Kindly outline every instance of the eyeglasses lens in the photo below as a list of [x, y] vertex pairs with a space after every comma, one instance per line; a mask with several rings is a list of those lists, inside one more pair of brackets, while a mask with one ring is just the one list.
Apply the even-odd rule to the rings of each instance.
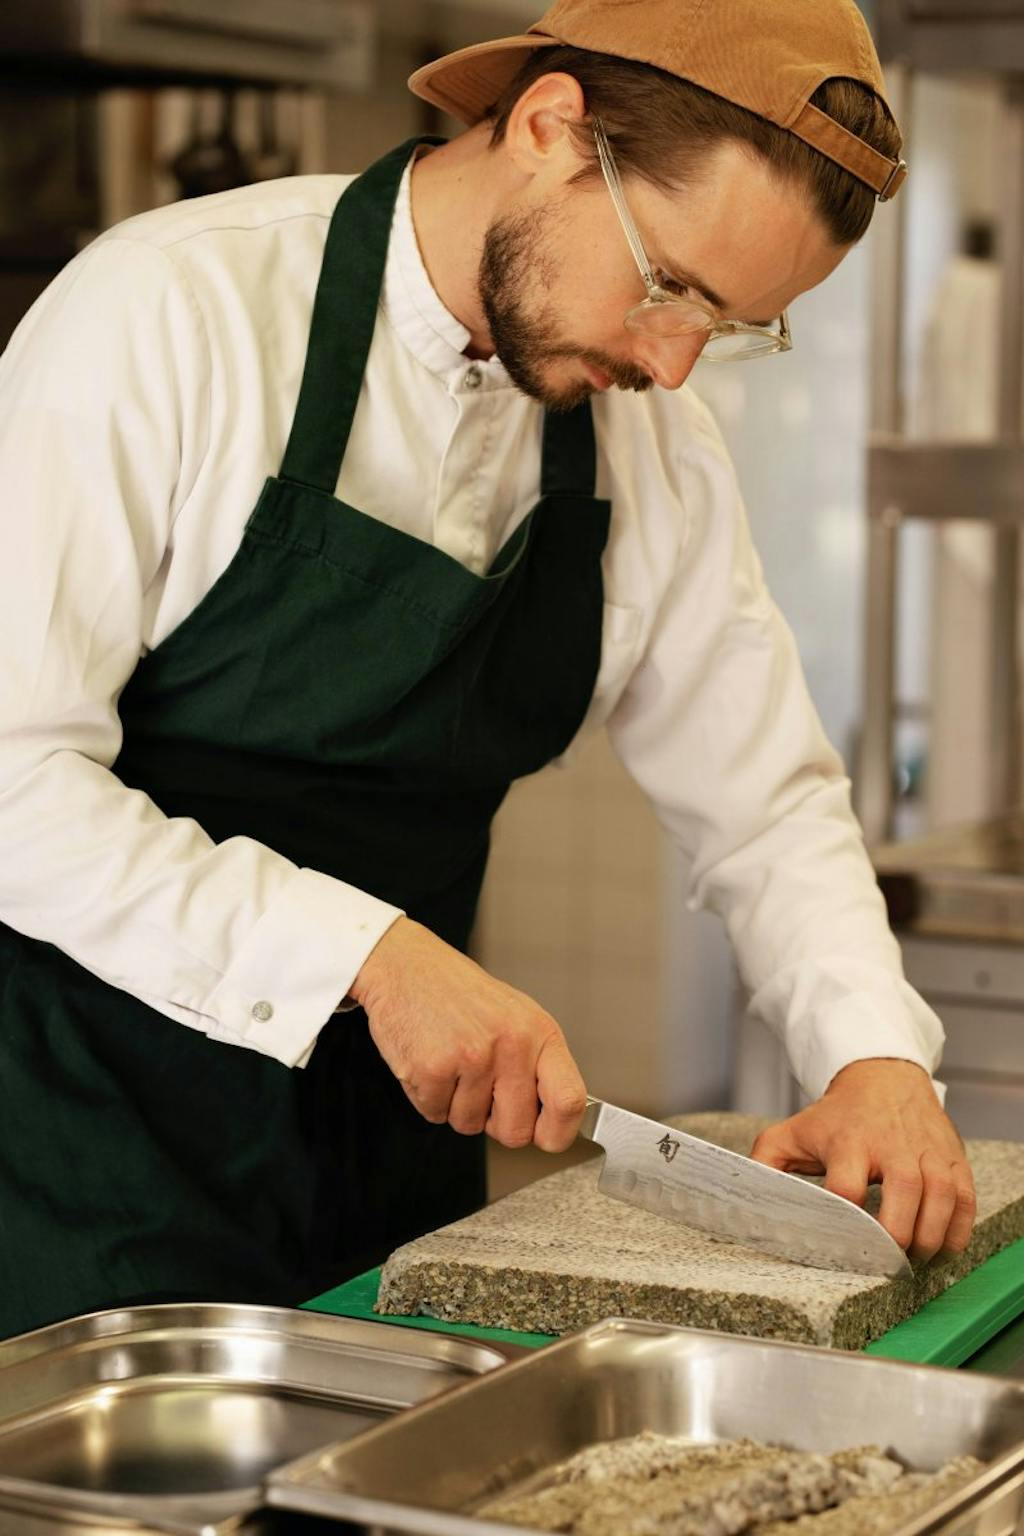
[[701, 355], [709, 361], [725, 361], [738, 360], [773, 354], [782, 350], [781, 338], [758, 333], [732, 333], [726, 332], [709, 337]]
[[652, 335], [665, 336], [678, 336], [691, 334], [710, 329], [709, 315], [704, 309], [673, 301], [651, 298], [627, 312], [624, 323], [628, 329]]

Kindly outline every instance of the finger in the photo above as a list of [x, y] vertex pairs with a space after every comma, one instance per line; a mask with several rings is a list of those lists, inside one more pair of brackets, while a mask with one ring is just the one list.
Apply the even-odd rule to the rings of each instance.
[[817, 1174], [824, 1173], [825, 1167], [818, 1157], [800, 1144], [793, 1132], [793, 1120], [768, 1127], [757, 1136], [750, 1153], [750, 1159], [781, 1171]]
[[421, 1115], [432, 1123], [441, 1124], [446, 1123], [456, 1084], [454, 1073], [418, 1073], [414, 1078], [402, 1079], [402, 1086], [407, 1096]]
[[863, 1151], [851, 1150], [838, 1151], [829, 1162], [824, 1183], [825, 1189], [859, 1206], [864, 1206], [871, 1172], [869, 1160]]
[[537, 1097], [536, 1075], [531, 1071], [499, 1076], [495, 1083], [490, 1116], [485, 1127], [487, 1134], [503, 1145], [512, 1148], [525, 1147], [533, 1141], [537, 1122], [541, 1107]]
[[949, 1163], [933, 1151], [925, 1151], [920, 1160], [923, 1183], [922, 1194], [909, 1255], [917, 1262], [924, 1263], [931, 1259], [941, 1248], [956, 1206], [957, 1188]]
[[976, 1217], [977, 1203], [973, 1174], [968, 1163], [962, 1160], [951, 1164], [951, 1171], [957, 1190], [955, 1206], [941, 1248], [942, 1253], [952, 1256], [963, 1252], [969, 1243]]
[[468, 1135], [480, 1134], [490, 1118], [495, 1076], [491, 1070], [474, 1074], [468, 1073], [459, 1076], [447, 1111], [447, 1123], [458, 1133]]
[[879, 1220], [901, 1248], [908, 1249], [913, 1239], [923, 1192], [923, 1180], [920, 1168], [916, 1163], [904, 1161], [890, 1164], [882, 1168], [882, 1197]]
[[586, 1087], [564, 1039], [560, 1035], [551, 1037], [542, 1048], [536, 1064], [537, 1095], [541, 1104], [541, 1111], [534, 1130], [533, 1142], [543, 1150], [553, 1152], [564, 1151], [575, 1139], [586, 1105]]

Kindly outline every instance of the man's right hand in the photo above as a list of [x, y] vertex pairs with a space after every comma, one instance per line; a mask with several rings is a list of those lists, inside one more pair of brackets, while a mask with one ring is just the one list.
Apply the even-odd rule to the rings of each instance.
[[485, 1132], [508, 1147], [522, 1147], [532, 1142], [549, 1153], [564, 1150], [573, 1142], [587, 1102], [585, 1086], [557, 1022], [529, 997], [497, 979], [421, 925], [403, 916], [383, 936], [357, 975], [349, 994], [367, 1013], [372, 1039], [414, 1106], [429, 1122], [449, 1124], [464, 1135]]

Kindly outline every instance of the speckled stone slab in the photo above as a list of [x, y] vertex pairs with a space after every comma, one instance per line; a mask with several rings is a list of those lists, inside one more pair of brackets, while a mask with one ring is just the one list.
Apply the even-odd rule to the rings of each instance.
[[[1024, 1143], [979, 1141], [967, 1144], [979, 1196], [978, 1220], [968, 1252], [954, 1259], [932, 1262], [912, 1278], [890, 1280], [809, 1268], [715, 1239], [600, 1194], [595, 1162], [545, 1178], [464, 1219], [397, 1249], [384, 1266], [376, 1310], [383, 1313], [410, 1314], [522, 1331], [564, 1333], [614, 1315], [856, 1350], [919, 1310], [922, 1305], [1024, 1233]], [[745, 1154], [765, 1119], [731, 1114], [702, 1114], [673, 1118], [670, 1125]]]

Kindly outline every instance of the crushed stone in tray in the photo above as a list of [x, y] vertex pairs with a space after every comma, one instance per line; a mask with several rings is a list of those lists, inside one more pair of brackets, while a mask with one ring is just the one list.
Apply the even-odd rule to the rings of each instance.
[[972, 1457], [964, 1456], [954, 1459], [933, 1473], [906, 1473], [884, 1494], [865, 1493], [826, 1511], [764, 1526], [758, 1530], [757, 1536], [883, 1536], [906, 1525], [944, 1498], [978, 1476], [984, 1464]]
[[647, 1432], [628, 1439], [589, 1447], [559, 1467], [540, 1490], [490, 1502], [476, 1513], [490, 1519], [546, 1532], [588, 1536], [736, 1536], [749, 1531], [761, 1536], [882, 1536], [977, 1475], [983, 1464], [966, 1456], [932, 1474], [912, 1473], [877, 1447], [863, 1447], [827, 1454], [792, 1451], [746, 1439], [702, 1445]]

